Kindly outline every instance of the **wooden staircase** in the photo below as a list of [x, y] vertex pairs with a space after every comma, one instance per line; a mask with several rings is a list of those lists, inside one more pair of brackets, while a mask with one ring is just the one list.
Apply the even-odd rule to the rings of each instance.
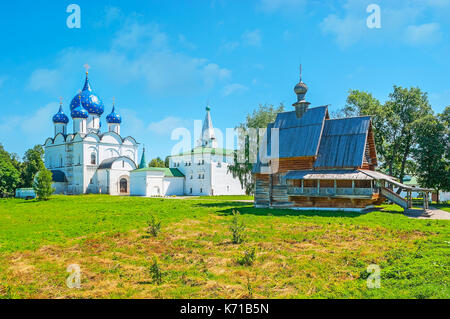
[[408, 201], [399, 195], [394, 192], [390, 189], [389, 188], [381, 187], [380, 191], [382, 195], [392, 202], [398, 205], [404, 209], [406, 211], [410, 208], [408, 204]]

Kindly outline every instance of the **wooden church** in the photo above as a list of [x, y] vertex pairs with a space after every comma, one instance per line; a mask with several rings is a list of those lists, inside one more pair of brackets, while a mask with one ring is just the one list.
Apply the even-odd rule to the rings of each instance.
[[294, 89], [298, 100], [294, 105], [296, 111], [279, 113], [275, 121], [269, 124], [262, 142], [257, 162], [253, 169], [255, 184], [255, 207], [311, 209], [333, 209], [359, 211], [384, 202], [387, 197], [407, 210], [412, 204], [411, 198], [403, 199], [392, 191], [393, 186], [403, 187], [394, 178], [376, 171], [377, 161], [375, 143], [370, 116], [330, 119], [327, 106], [310, 108], [310, 103], [304, 99], [309, 88], [301, 79]]

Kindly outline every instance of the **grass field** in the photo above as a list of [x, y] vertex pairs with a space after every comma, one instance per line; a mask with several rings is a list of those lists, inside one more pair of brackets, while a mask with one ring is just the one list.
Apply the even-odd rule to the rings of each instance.
[[[241, 202], [241, 197], [179, 200], [181, 199], [154, 199], [90, 195], [72, 197], [56, 196], [47, 202], [27, 201], [12, 199], [0, 200], [0, 298], [441, 298], [450, 298], [450, 241], [448, 221], [410, 219], [402, 215], [398, 206], [383, 206], [383, 210], [365, 214], [349, 213], [254, 209], [250, 203]], [[233, 209], [241, 213], [240, 218], [246, 225], [246, 241], [241, 244], [232, 244], [230, 228]], [[82, 272], [82, 289], [70, 289], [66, 286], [67, 266], [78, 263]], [[367, 289], [367, 266], [375, 263], [381, 267], [381, 289]], [[147, 235], [147, 223], [152, 214], [162, 220], [162, 231], [157, 238]], [[163, 273], [162, 285], [154, 284], [149, 270], [156, 256]], [[253, 265], [241, 265], [238, 261], [250, 248], [255, 248], [256, 256]]]

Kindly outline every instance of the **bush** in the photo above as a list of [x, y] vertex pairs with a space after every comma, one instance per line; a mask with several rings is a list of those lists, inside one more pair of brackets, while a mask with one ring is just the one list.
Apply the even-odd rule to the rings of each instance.
[[243, 266], [252, 266], [256, 258], [256, 252], [255, 248], [251, 248], [247, 250], [244, 253], [243, 257], [239, 258], [238, 257], [237, 263]]
[[237, 212], [233, 211], [233, 217], [230, 229], [232, 233], [232, 243], [235, 244], [241, 244], [245, 239], [245, 233], [244, 235], [245, 230], [245, 226], [243, 222], [239, 220], [239, 212]]
[[152, 214], [151, 219], [148, 223], [148, 228], [147, 232], [154, 237], [157, 237], [158, 235], [161, 231], [161, 221], [153, 216]]
[[49, 200], [50, 196], [55, 192], [55, 190], [52, 186], [53, 180], [51, 171], [47, 170], [48, 169], [43, 169], [37, 174], [33, 183], [33, 189], [34, 189], [39, 200], [45, 200], [45, 201]]
[[152, 279], [153, 283], [160, 285], [162, 284], [162, 275], [163, 277], [162, 271], [158, 263], [158, 261], [155, 257], [153, 260], [153, 263], [150, 268], [150, 272]]

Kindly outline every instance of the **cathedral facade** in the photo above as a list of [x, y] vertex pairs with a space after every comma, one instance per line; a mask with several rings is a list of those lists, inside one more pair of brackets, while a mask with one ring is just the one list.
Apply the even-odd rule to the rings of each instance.
[[65, 194], [72, 195], [89, 193], [119, 195], [128, 195], [130, 191], [130, 171], [137, 169], [138, 149], [139, 145], [133, 137], [122, 137], [120, 127], [123, 119], [115, 110], [114, 104], [111, 113], [106, 116], [107, 131], [103, 132], [101, 125], [101, 118], [105, 110], [102, 100], [92, 92], [87, 71], [84, 87], [72, 100], [70, 106], [71, 126], [73, 131], [69, 132], [70, 119], [63, 111], [62, 102], [58, 113], [53, 116], [54, 130], [54, 135], [46, 140], [44, 145], [45, 153], [45, 165], [53, 174], [54, 186], [57, 194]]

